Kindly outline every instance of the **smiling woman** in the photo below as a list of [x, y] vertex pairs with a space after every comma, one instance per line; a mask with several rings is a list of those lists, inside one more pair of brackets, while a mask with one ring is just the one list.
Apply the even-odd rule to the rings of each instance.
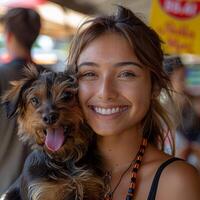
[[132, 135], [136, 130], [136, 133], [141, 124], [139, 123], [144, 117], [148, 110], [151, 96], [151, 87], [150, 72], [142, 66], [133, 52], [131, 47], [126, 39], [117, 34], [112, 33], [108, 33], [101, 36], [89, 44], [87, 48], [81, 53], [77, 62], [80, 76], [79, 82], [80, 86], [79, 91], [80, 102], [85, 114], [87, 121], [91, 122], [91, 126], [95, 132], [102, 136], [105, 135], [128, 134]]
[[[78, 72], [79, 82], [79, 99], [87, 124], [92, 128], [96, 135], [96, 146], [102, 158], [102, 172], [104, 173], [105, 187], [105, 200], [140, 199], [147, 199], [149, 200], [158, 199], [166, 200], [179, 198], [183, 200], [190, 199], [195, 200], [199, 199], [200, 194], [198, 189], [200, 185], [198, 175], [196, 170], [185, 162], [168, 155], [163, 152], [166, 135], [171, 130], [170, 121], [167, 113], [160, 103], [160, 93], [162, 89], [170, 99], [170, 83], [162, 67], [163, 59], [163, 53], [161, 47], [161, 42], [156, 32], [145, 24], [129, 10], [119, 6], [116, 14], [109, 16], [100, 16], [85, 22], [80, 28], [72, 43], [68, 60], [69, 64], [74, 71]], [[162, 170], [164, 170], [161, 177], [160, 177]], [[185, 176], [181, 176], [184, 172]], [[160, 180], [158, 185], [159, 176]]]

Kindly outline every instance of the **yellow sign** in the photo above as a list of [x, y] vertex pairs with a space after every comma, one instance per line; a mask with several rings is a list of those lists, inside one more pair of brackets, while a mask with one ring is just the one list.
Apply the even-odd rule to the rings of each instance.
[[161, 38], [164, 42], [164, 49], [165, 53], [174, 53], [178, 54], [183, 53], [200, 54], [200, 0], [159, 0], [152, 0], [152, 6], [150, 20], [150, 24], [152, 28], [157, 31]]

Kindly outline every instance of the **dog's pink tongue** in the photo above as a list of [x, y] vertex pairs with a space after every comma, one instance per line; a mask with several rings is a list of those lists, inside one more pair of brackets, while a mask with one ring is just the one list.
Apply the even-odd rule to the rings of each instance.
[[61, 147], [64, 142], [64, 131], [63, 127], [60, 127], [55, 129], [49, 128], [45, 131], [47, 131], [46, 139], [45, 140], [45, 144], [49, 150], [54, 151], [52, 152], [59, 150], [60, 146]]

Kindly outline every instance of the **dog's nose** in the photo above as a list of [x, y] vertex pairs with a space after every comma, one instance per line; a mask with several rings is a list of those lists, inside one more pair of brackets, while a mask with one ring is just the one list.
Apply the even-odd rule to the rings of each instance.
[[45, 123], [49, 125], [56, 123], [57, 119], [58, 121], [59, 115], [59, 114], [55, 112], [50, 112], [52, 113], [47, 114], [46, 113], [43, 117], [44, 124]]

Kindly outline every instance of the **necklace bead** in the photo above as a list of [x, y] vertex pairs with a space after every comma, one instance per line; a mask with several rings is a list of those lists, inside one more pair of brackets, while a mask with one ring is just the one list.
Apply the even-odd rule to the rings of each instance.
[[[110, 191], [110, 189], [106, 194], [104, 198], [104, 200], [111, 200], [113, 199], [113, 195], [116, 190], [120, 184], [122, 179], [124, 176], [128, 171], [132, 165], [134, 163], [133, 167], [132, 172], [130, 183], [130, 185], [127, 193], [126, 200], [133, 200], [134, 195], [136, 186], [136, 180], [138, 171], [141, 165], [145, 150], [148, 143], [147, 139], [145, 138], [143, 138], [138, 152], [136, 155], [135, 159], [131, 162], [129, 166], [122, 174], [119, 180], [119, 181], [113, 190], [114, 191]], [[111, 179], [111, 173], [107, 172], [105, 175], [105, 179]], [[109, 178], [108, 176], [109, 174]], [[106, 184], [108, 184], [107, 182]]]

